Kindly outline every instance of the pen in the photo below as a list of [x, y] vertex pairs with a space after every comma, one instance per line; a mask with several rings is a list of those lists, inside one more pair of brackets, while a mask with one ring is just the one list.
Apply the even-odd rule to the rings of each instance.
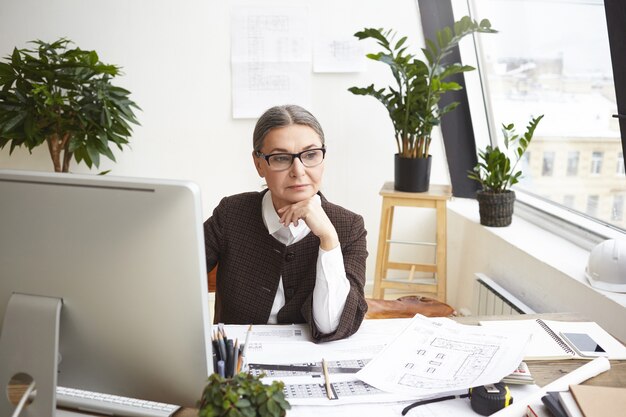
[[232, 375], [233, 365], [232, 367], [234, 356], [234, 348], [232, 339], [227, 339], [225, 340], [226, 348], [226, 358], [225, 362], [226, 370], [226, 376], [228, 377], [232, 377]]
[[232, 361], [231, 368], [229, 371], [231, 372], [231, 376], [234, 376], [237, 372], [238, 374], [239, 351], [239, 344], [238, 339], [235, 339], [235, 342], [233, 350], [233, 356]]
[[333, 396], [331, 392], [331, 386], [330, 381], [327, 364], [324, 358], [322, 358], [322, 367], [325, 381], [325, 385], [328, 399], [331, 400], [333, 399]]

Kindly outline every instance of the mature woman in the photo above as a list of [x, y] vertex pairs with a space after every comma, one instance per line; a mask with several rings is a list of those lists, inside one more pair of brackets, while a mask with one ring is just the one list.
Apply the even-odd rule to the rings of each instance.
[[362, 217], [327, 201], [319, 191], [324, 168], [325, 144], [322, 128], [314, 116], [298, 105], [270, 107], [258, 120], [253, 135], [253, 161], [259, 175], [266, 180], [268, 189], [261, 192], [248, 192], [224, 198], [204, 225], [207, 266], [210, 271], [218, 262], [215, 321], [233, 324], [309, 323], [315, 341], [337, 340], [349, 336], [358, 330], [367, 309], [364, 293], [366, 253], [366, 234]]

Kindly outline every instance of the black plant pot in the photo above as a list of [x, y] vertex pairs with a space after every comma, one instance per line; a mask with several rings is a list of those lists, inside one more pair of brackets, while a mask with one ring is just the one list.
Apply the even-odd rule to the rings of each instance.
[[430, 155], [426, 158], [417, 158], [413, 159], [400, 157], [398, 153], [394, 155], [394, 186], [395, 190], [409, 192], [425, 192], [429, 190], [430, 177], [432, 156]]
[[515, 191], [507, 190], [501, 193], [495, 193], [488, 191], [477, 191], [476, 196], [479, 204], [480, 222], [483, 225], [493, 227], [503, 227], [511, 225], [514, 207], [515, 197]]

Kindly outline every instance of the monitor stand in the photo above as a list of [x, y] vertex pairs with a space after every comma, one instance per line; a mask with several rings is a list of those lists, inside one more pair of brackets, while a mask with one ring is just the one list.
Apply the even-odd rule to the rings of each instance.
[[33, 402], [21, 410], [20, 417], [54, 417], [56, 409], [56, 391], [58, 360], [59, 330], [60, 315], [62, 300], [58, 298], [13, 293], [7, 305], [0, 340], [0, 395], [0, 416], [10, 416], [16, 410], [19, 398], [13, 403], [8, 399], [9, 381], [19, 375], [24, 375], [35, 383], [36, 394]]

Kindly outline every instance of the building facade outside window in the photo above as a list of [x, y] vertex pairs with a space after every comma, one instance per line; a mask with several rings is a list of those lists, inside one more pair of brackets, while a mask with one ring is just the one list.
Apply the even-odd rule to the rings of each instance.
[[613, 205], [612, 215], [612, 219], [615, 221], [619, 221], [623, 220], [624, 212], [624, 195], [615, 195]]
[[472, 0], [472, 12], [476, 18], [489, 18], [499, 34], [478, 37], [478, 62], [484, 97], [484, 106], [492, 141], [495, 134], [501, 146], [502, 136], [498, 129], [502, 124], [515, 123], [518, 133], [523, 132], [530, 118], [543, 114], [543, 119], [536, 131], [528, 152], [543, 157], [530, 159], [527, 166], [522, 165], [524, 177], [515, 189], [546, 199], [556, 207], [572, 209], [580, 214], [592, 216], [601, 223], [606, 223], [626, 231], [625, 207], [618, 196], [626, 195], [626, 179], [623, 175], [624, 163], [618, 119], [612, 117], [617, 108], [604, 4], [603, 0], [533, 0], [529, 1], [509, 0]]
[[623, 177], [625, 174], [625, 170], [624, 157], [623, 152], [618, 152], [616, 168], [616, 174], [619, 176]]
[[564, 195], [563, 202], [564, 205], [569, 208], [573, 208], [575, 204], [575, 196], [571, 194], [566, 194], [568, 195]]
[[544, 176], [552, 176], [554, 172], [554, 165], [555, 153], [552, 151], [547, 151], [543, 153], [543, 162], [541, 175]]
[[591, 174], [600, 175], [602, 170], [602, 166], [603, 154], [602, 152], [594, 152], [592, 153], [591, 164]]
[[595, 217], [597, 216], [598, 206], [599, 196], [597, 195], [589, 195], [587, 198], [587, 206], [586, 213], [590, 216]]
[[578, 165], [579, 161], [580, 153], [579, 151], [569, 151], [568, 153], [567, 166], [567, 176], [576, 176], [578, 173]]

